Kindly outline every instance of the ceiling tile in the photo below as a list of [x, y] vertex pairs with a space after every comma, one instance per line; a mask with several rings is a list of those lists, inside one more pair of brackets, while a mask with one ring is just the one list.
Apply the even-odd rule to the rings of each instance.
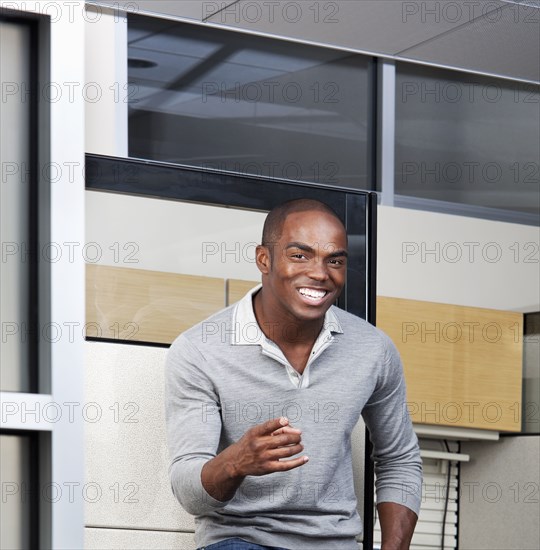
[[399, 57], [492, 74], [538, 82], [540, 78], [540, 10], [533, 7], [507, 4], [504, 9], [498, 10], [467, 25], [402, 52]]
[[91, 3], [96, 4], [100, 4], [106, 6], [111, 6], [117, 9], [124, 9], [130, 13], [149, 13], [193, 19], [200, 21], [219, 10], [225, 2], [223, 0], [219, 1], [193, 0], [143, 0], [129, 1], [121, 0], [109, 1], [105, 0]]
[[463, 0], [448, 2], [435, 1], [409, 2], [398, 0], [343, 0], [331, 2], [288, 2], [270, 2], [247, 0], [241, 1], [219, 12], [207, 20], [212, 23], [293, 38], [384, 54], [391, 55], [469, 22], [476, 17], [504, 5], [504, 2], [479, 0], [474, 2]]

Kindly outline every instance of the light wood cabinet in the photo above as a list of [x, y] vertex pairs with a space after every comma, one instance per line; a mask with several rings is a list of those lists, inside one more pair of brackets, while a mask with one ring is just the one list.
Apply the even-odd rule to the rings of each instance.
[[156, 271], [88, 264], [86, 270], [86, 336], [143, 342], [169, 344], [182, 332], [225, 307], [225, 279], [160, 272]]
[[390, 336], [401, 354], [407, 386], [407, 398], [409, 411], [415, 423], [475, 428], [502, 431], [519, 431], [521, 426], [521, 401], [523, 333], [523, 315], [519, 313], [385, 297], [377, 298], [377, 325]]
[[[521, 399], [523, 339], [523, 315], [519, 313], [393, 298], [380, 296], [377, 300], [377, 326], [389, 335], [399, 350], [403, 362], [407, 389], [408, 408], [414, 423], [518, 432], [521, 428]], [[228, 305], [238, 300], [259, 282], [186, 275], [87, 264], [87, 335], [105, 338], [169, 344], [178, 334]]]

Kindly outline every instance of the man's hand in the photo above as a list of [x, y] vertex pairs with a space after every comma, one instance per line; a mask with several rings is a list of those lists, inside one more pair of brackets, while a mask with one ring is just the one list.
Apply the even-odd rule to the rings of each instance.
[[291, 427], [287, 418], [282, 417], [273, 419], [249, 429], [239, 441], [231, 445], [205, 464], [202, 470], [201, 479], [204, 488], [212, 497], [222, 501], [231, 499], [246, 476], [250, 475], [259, 476], [282, 471], [287, 471], [305, 464], [308, 460], [307, 456], [298, 457], [293, 459], [289, 458], [302, 451], [304, 447], [301, 443], [301, 430]]
[[282, 417], [267, 421], [248, 430], [242, 438], [232, 446], [236, 454], [236, 459], [230, 463], [229, 472], [233, 477], [244, 477], [248, 475], [258, 476], [280, 471], [287, 471], [302, 465], [307, 461], [308, 457], [304, 456], [288, 460], [280, 460], [286, 459], [301, 452], [304, 448], [301, 443], [301, 430], [288, 426], [288, 419]]

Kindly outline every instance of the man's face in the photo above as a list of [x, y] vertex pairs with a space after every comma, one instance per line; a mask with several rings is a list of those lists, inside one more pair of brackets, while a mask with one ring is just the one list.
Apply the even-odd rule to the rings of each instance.
[[295, 321], [311, 321], [322, 319], [329, 308], [339, 296], [345, 283], [347, 266], [347, 242], [344, 228], [336, 218], [324, 212], [317, 211], [291, 213], [286, 219], [280, 237], [273, 247], [273, 253], [267, 256], [268, 264], [259, 267], [263, 273], [263, 284], [274, 313]]

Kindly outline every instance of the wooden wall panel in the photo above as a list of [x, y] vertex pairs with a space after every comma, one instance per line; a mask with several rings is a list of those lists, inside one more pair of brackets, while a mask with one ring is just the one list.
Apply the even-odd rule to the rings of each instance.
[[257, 281], [251, 281], [235, 279], [228, 279], [227, 284], [227, 304], [230, 305], [236, 302], [242, 298], [247, 292], [259, 284], [261, 283]]
[[[501, 431], [519, 431], [521, 427], [521, 398], [523, 334], [523, 315], [518, 313], [384, 297], [377, 297], [377, 325], [392, 338], [402, 357], [407, 385], [409, 410], [415, 423], [479, 428]], [[169, 344], [183, 331], [244, 296], [259, 282], [233, 279], [222, 279], [89, 264], [87, 268], [87, 336]]]
[[98, 336], [106, 338], [168, 344], [172, 342], [180, 333], [218, 311], [225, 306], [225, 279], [203, 277], [127, 268], [88, 264], [86, 268], [86, 336]]
[[404, 364], [409, 408], [413, 421], [418, 423], [477, 428], [502, 431], [519, 431], [521, 424], [521, 401], [523, 330], [523, 316], [519, 313], [383, 297], [377, 297], [377, 325], [391, 337], [399, 350]]

